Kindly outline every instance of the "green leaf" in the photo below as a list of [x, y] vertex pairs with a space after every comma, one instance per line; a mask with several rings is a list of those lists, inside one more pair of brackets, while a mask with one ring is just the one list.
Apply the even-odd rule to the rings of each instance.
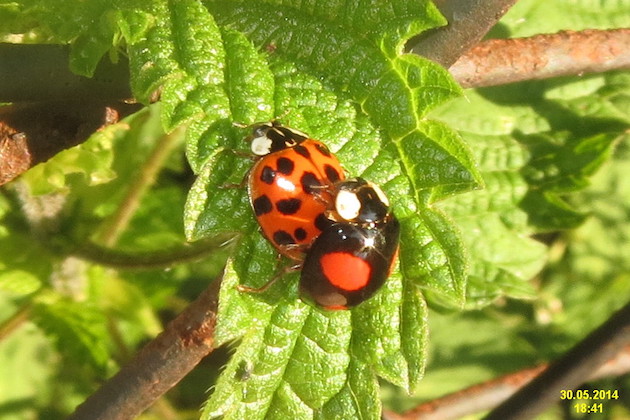
[[[327, 311], [311, 307], [294, 298], [282, 298], [289, 281], [292, 297], [297, 293], [295, 274], [281, 279], [268, 291], [260, 295], [237, 292], [236, 287], [243, 278], [257, 278], [263, 280], [271, 275], [264, 264], [273, 252], [264, 240], [260, 239], [252, 243], [243, 243], [238, 249], [240, 254], [247, 254], [250, 263], [228, 263], [223, 280], [219, 304], [222, 309], [217, 320], [216, 339], [221, 343], [242, 336], [240, 345], [217, 384], [216, 389], [204, 410], [204, 419], [221, 415], [228, 418], [258, 418], [286, 416], [293, 418], [324, 416], [340, 406], [345, 410], [336, 415], [347, 418], [358, 409], [370, 418], [378, 416], [380, 406], [375, 398], [377, 386], [371, 370], [366, 370], [366, 366], [374, 366], [379, 374], [400, 385], [409, 388], [419, 381], [426, 356], [426, 306], [416, 289], [403, 292], [399, 275], [395, 274], [375, 297], [353, 311]], [[353, 395], [351, 389], [361, 393]], [[245, 255], [235, 258], [242, 260]]]
[[439, 207], [455, 220], [462, 234], [463, 245], [470, 256], [467, 272], [469, 282], [466, 292], [468, 307], [475, 307], [489, 304], [496, 298], [505, 294], [520, 298], [533, 296], [533, 292], [526, 282], [540, 270], [546, 261], [546, 247], [526, 236], [529, 230], [525, 213], [518, 208], [527, 192], [528, 186], [519, 171], [528, 161], [528, 155], [519, 144], [508, 136], [482, 136], [466, 133], [465, 137], [474, 149], [486, 185], [485, 189], [457, 196], [439, 203]]
[[411, 391], [421, 377], [426, 359], [426, 345], [428, 333], [426, 318], [427, 314], [426, 304], [422, 296], [414, 285], [402, 282], [399, 272], [394, 272], [376, 296], [352, 311], [352, 353], [355, 358], [374, 368], [380, 376], [397, 385]]
[[14, 269], [7, 270], [6, 267], [0, 266], [0, 290], [7, 291], [13, 294], [20, 295], [28, 295], [38, 290], [41, 286], [41, 280], [32, 273], [26, 270]]
[[[250, 122], [268, 120], [273, 117], [273, 97], [274, 83], [273, 76], [266, 62], [247, 39], [240, 33], [227, 30], [223, 32], [223, 40], [225, 52], [224, 83], [223, 88], [229, 99], [229, 105], [234, 122]], [[202, 117], [192, 122], [187, 131], [187, 151], [188, 159], [194, 171], [199, 172], [203, 163], [207, 160], [212, 151], [220, 145], [229, 144], [225, 134], [230, 132], [231, 121], [221, 118], [211, 110]]]
[[[611, 74], [606, 76], [594, 76], [577, 81], [561, 80], [515, 84], [501, 89], [491, 88], [468, 93], [466, 101], [455, 101], [433, 114], [457, 127], [471, 146], [487, 188], [440, 201], [439, 206], [457, 222], [470, 257], [468, 293], [468, 306], [486, 305], [503, 294], [519, 298], [534, 296], [532, 287], [527, 283], [542, 267], [546, 260], [545, 247], [526, 236], [537, 232], [574, 227], [583, 222], [585, 214], [570, 204], [570, 194], [589, 185], [589, 179], [608, 158], [614, 141], [630, 124], [626, 114], [628, 76]], [[466, 108], [476, 109], [475, 115], [462, 120]], [[596, 106], [585, 106], [585, 97], [592, 103], [596, 100]]]
[[[336, 406], [344, 409], [336, 416], [349, 418], [358, 412], [368, 418], [376, 418], [381, 406], [373, 402], [378, 388], [371, 371], [408, 390], [414, 387], [422, 376], [426, 357], [426, 305], [418, 287], [438, 289], [452, 305], [462, 306], [465, 287], [465, 262], [457, 230], [440, 213], [428, 207], [430, 203], [482, 184], [470, 152], [456, 133], [441, 123], [423, 119], [429, 110], [460, 92], [442, 68], [417, 57], [397, 55], [406, 37], [437, 22], [411, 14], [399, 14], [402, 18], [382, 20], [380, 14], [389, 12], [357, 1], [355, 9], [377, 14], [369, 18], [387, 27], [378, 35], [365, 25], [356, 33], [349, 30], [354, 22], [343, 16], [322, 17], [341, 3], [329, 2], [324, 10], [304, 4], [298, 6], [235, 2], [209, 4], [219, 25], [244, 30], [253, 43], [272, 52], [265, 60], [240, 35], [223, 30], [223, 49], [226, 59], [223, 87], [230, 98], [230, 112], [249, 118], [269, 118], [285, 109], [291, 125], [324, 140], [354, 177], [360, 175], [383, 186], [406, 230], [400, 263], [405, 280], [396, 271], [375, 297], [349, 313], [326, 312], [303, 305], [298, 299], [296, 274], [285, 275], [264, 293], [241, 293], [235, 288], [239, 283], [258, 288], [283, 271], [274, 261], [275, 252], [256, 230], [245, 190], [229, 186], [242, 181], [250, 164], [229, 149], [242, 149], [247, 131], [234, 129], [226, 118], [203, 118], [192, 124], [188, 139], [188, 154], [198, 175], [186, 204], [185, 233], [192, 240], [225, 232], [242, 232], [233, 260], [227, 265], [221, 290], [216, 334], [217, 344], [241, 338], [240, 346], [226, 369], [204, 411], [205, 419], [219, 415], [229, 418], [282, 416], [296, 418], [328, 415]], [[283, 16], [286, 25], [269, 28], [254, 21], [253, 16]], [[269, 343], [280, 342], [277, 359], [270, 360], [266, 354]], [[406, 10], [407, 2], [396, 2], [394, 9]], [[423, 3], [425, 14], [432, 15], [435, 9]], [[419, 246], [414, 235], [425, 236]], [[335, 71], [342, 63], [348, 72]]]
[[562, 195], [585, 188], [589, 184], [588, 180], [603, 163], [609, 159], [613, 143], [620, 135], [603, 133], [587, 137], [575, 137], [563, 132], [556, 132], [548, 136], [532, 135], [520, 141], [529, 146], [532, 155], [532, 159], [522, 172], [530, 185], [530, 190], [522, 202], [522, 206], [532, 217], [530, 222], [538, 226], [542, 230], [568, 229], [581, 224], [586, 216], [575, 210], [562, 199]]
[[[350, 339], [349, 312], [323, 312], [296, 300], [278, 305], [255, 303], [249, 308], [252, 313], [257, 308], [254, 317], [240, 333], [244, 333], [239, 347], [222, 375], [210, 400], [204, 408], [203, 418], [213, 418], [220, 415], [226, 418], [263, 418], [284, 413], [293, 418], [303, 417], [314, 408], [320, 407], [344, 386], [349, 358], [347, 351]], [[227, 333], [226, 326], [243, 325], [243, 314], [235, 315], [222, 310], [217, 323], [217, 336], [221, 339], [232, 338], [235, 332]], [[223, 283], [220, 303], [226, 302], [224, 294], [230, 294], [237, 280], [236, 272], [228, 265]], [[233, 298], [252, 300], [251, 296]]]
[[202, 169], [189, 193], [185, 211], [184, 222], [186, 237], [190, 240], [195, 240], [203, 237], [216, 235], [223, 232], [254, 231], [254, 223], [248, 199], [244, 188], [234, 187], [244, 178], [247, 171], [247, 165], [252, 165], [245, 159], [241, 158], [226, 150], [221, 150], [210, 158]]
[[74, 175], [78, 174], [82, 176], [81, 182], [87, 185], [96, 185], [106, 183], [115, 178], [115, 173], [111, 167], [114, 159], [113, 150], [113, 144], [119, 139], [125, 136], [130, 127], [125, 123], [119, 123], [108, 126], [92, 135], [88, 140], [75, 147], [61, 151], [48, 161], [38, 164], [22, 175], [21, 179], [28, 184], [32, 195], [42, 195], [65, 190], [76, 184], [76, 179]]
[[[298, 70], [324, 77], [339, 92], [347, 92], [366, 114], [395, 141], [414, 133], [399, 149], [399, 159], [407, 173], [413, 173], [413, 165], [405, 159], [407, 151], [404, 146], [412, 146], [437, 159], [455, 152], [450, 163], [456, 167], [449, 171], [463, 177], [452, 182], [462, 184], [460, 190], [473, 188], [479, 184], [479, 177], [460, 138], [427, 122], [419, 128], [420, 120], [430, 109], [459, 94], [459, 88], [442, 68], [417, 56], [407, 55], [390, 56], [393, 44], [382, 40], [388, 37], [381, 32], [379, 42], [365, 42], [375, 34], [362, 22], [361, 29], [354, 32], [353, 20], [337, 19], [322, 19], [322, 12], [307, 5], [278, 7], [272, 4], [243, 2], [221, 3], [208, 2], [220, 23], [240, 27], [259, 46], [272, 46], [280, 54], [296, 62]], [[343, 9], [369, 7], [373, 16], [368, 21], [382, 19], [379, 27], [387, 33], [396, 33], [410, 36], [442, 21], [429, 3], [422, 3], [425, 16], [405, 15], [409, 3], [396, 1], [391, 8], [373, 8], [361, 2], [343, 5]], [[285, 23], [281, 26], [259, 25], [257, 18], [260, 14]], [[390, 19], [392, 11], [403, 12], [404, 18]], [[326, 5], [327, 10], [335, 10], [335, 1]], [[340, 68], [350, 70], [339, 72]]]
[[322, 420], [333, 419], [361, 418], [362, 419], [381, 419], [381, 405], [379, 395], [379, 388], [378, 383], [369, 366], [357, 361], [353, 359], [348, 367], [348, 380], [342, 389], [319, 410], [315, 412], [313, 418]]
[[150, 19], [148, 13], [152, 8], [152, 1], [146, 0], [114, 1], [97, 0], [88, 2], [76, 0], [53, 2], [46, 0], [19, 0], [11, 3], [19, 12], [12, 16], [7, 25], [2, 27], [2, 31], [25, 34], [31, 42], [71, 44], [70, 67], [73, 71], [83, 76], [90, 77], [104, 54], [119, 42], [122, 36], [128, 36], [128, 41], [133, 42], [148, 28]]
[[82, 302], [71, 301], [51, 294], [40, 297], [33, 309], [33, 320], [56, 344], [61, 354], [78, 364], [86, 364], [92, 367], [104, 375], [109, 359], [109, 354], [107, 348], [108, 336], [106, 328], [107, 323], [103, 314], [99, 309]]
[[630, 251], [630, 221], [627, 216], [630, 208], [630, 183], [626, 172], [630, 167], [630, 150], [628, 146], [628, 135], [626, 135], [615, 150], [611, 161], [606, 164], [592, 179], [592, 186], [569, 198], [571, 202], [589, 211], [590, 216], [584, 225], [570, 235], [570, 247], [571, 267], [578, 276], [593, 280], [597, 284], [615, 278], [620, 282], [627, 280], [624, 276], [630, 269], [630, 265], [627, 256]]
[[443, 215], [434, 209], [426, 209], [418, 212], [403, 215], [401, 219], [401, 268], [406, 278], [430, 292], [435, 293], [449, 306], [459, 307], [463, 306], [466, 277], [466, 263], [463, 245], [459, 233]]
[[[28, 295], [40, 289], [44, 279], [48, 278], [52, 270], [50, 260], [49, 250], [34, 241], [30, 235], [15, 231], [15, 227], [10, 225], [7, 220], [3, 220], [7, 225], [0, 225], [0, 259], [0, 290], [7, 291], [16, 295]], [[4, 232], [5, 226], [11, 229]]]
[[[26, 322], [8, 336], [4, 336], [0, 343], [0, 377], [12, 379], [0, 381], [0, 406], [3, 407], [1, 418], [5, 419], [18, 418], [36, 418], [41, 411], [41, 407], [51, 398], [53, 393], [51, 385], [57, 379], [56, 372], [59, 367], [57, 363], [58, 357], [48, 340], [32, 323]], [[4, 293], [0, 290], [0, 319], [7, 320], [17, 309]]]
[[130, 66], [132, 70], [132, 90], [143, 101], [148, 101], [156, 89], [161, 88], [161, 100], [164, 106], [163, 119], [164, 128], [168, 133], [181, 124], [210, 115], [212, 119], [226, 118], [229, 114], [229, 103], [222, 86], [224, 82], [223, 65], [225, 54], [221, 40], [221, 35], [212, 17], [199, 1], [185, 0], [172, 2], [166, 1], [154, 2], [155, 14], [169, 19], [159, 19], [147, 33], [145, 37], [130, 47]]
[[627, 1], [604, 2], [595, 8], [587, 2], [575, 2], [571, 0], [558, 0], [548, 4], [543, 4], [536, 0], [526, 0], [517, 2], [502, 19], [501, 23], [503, 27], [508, 29], [511, 37], [525, 37], [543, 33], [553, 33], [563, 30], [574, 30], [626, 28], [630, 25], [630, 6]]

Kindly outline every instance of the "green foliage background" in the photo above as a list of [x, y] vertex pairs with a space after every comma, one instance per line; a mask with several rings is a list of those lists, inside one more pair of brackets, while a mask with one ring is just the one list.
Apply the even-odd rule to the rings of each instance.
[[[227, 260], [215, 340], [234, 349], [226, 368], [217, 376], [228, 355], [218, 351], [169, 397], [182, 418], [196, 418], [207, 388], [215, 387], [203, 410], [202, 418], [379, 418], [382, 403], [396, 410], [485, 379], [555, 357], [625, 303], [628, 292], [629, 199], [627, 130], [630, 123], [630, 74], [620, 73], [532, 82], [462, 92], [440, 66], [402, 52], [408, 38], [445, 23], [431, 2], [398, 0], [379, 7], [368, 1], [90, 1], [0, 1], [1, 35], [5, 41], [72, 43], [71, 69], [89, 76], [103, 55], [129, 57], [134, 95], [145, 103], [159, 87], [161, 101], [96, 134], [87, 141], [32, 169], [0, 194], [0, 322], [0, 369], [0, 388], [0, 419], [22, 417], [63, 418], [137, 349], [216, 277]], [[390, 197], [402, 225], [400, 265], [377, 297], [349, 312], [325, 312], [298, 300], [295, 275], [286, 276], [265, 295], [244, 295], [234, 290], [237, 283], [264, 284], [276, 269], [275, 251], [259, 235], [244, 190], [219, 188], [240, 181], [251, 164], [231, 151], [246, 150], [245, 131], [231, 125], [272, 119], [289, 111], [282, 121], [328, 143], [350, 174], [378, 182]], [[630, 2], [560, 1], [550, 5], [526, 0], [519, 2], [493, 31], [494, 36], [521, 36], [567, 29], [630, 27]], [[153, 186], [142, 194], [139, 208], [115, 245], [116, 258], [98, 258], [89, 251], [107, 235], [122, 203], [153, 154], [167, 140], [173, 149]], [[196, 241], [238, 232], [230, 247], [208, 248], [204, 260], [161, 268], [165, 260], [177, 262], [186, 240]], [[156, 265], [140, 271], [123, 268], [140, 254]], [[627, 386], [621, 379], [608, 387]], [[158, 409], [145, 418], [160, 418]]]

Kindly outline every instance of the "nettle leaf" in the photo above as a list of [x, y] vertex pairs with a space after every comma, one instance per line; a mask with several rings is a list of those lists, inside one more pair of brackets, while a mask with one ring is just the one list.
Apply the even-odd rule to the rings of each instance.
[[143, 101], [147, 101], [159, 87], [164, 110], [162, 115], [165, 130], [170, 131], [184, 123], [210, 115], [214, 121], [229, 116], [229, 105], [226, 93], [222, 87], [224, 80], [223, 68], [225, 55], [221, 40], [221, 35], [212, 17], [200, 2], [191, 0], [183, 1], [166, 1], [154, 2], [154, 13], [162, 18], [157, 20], [142, 39], [132, 44], [129, 49], [130, 65], [132, 72], [132, 90]]
[[[628, 78], [618, 74], [594, 76], [578, 80], [562, 80], [516, 84], [499, 90], [492, 88], [468, 92], [466, 100], [455, 101], [433, 114], [457, 127], [473, 150], [486, 185], [486, 189], [453, 197], [439, 203], [439, 207], [456, 221], [469, 256], [467, 303], [470, 307], [483, 306], [504, 295], [520, 298], [532, 296], [534, 291], [528, 281], [540, 271], [546, 261], [546, 247], [528, 237], [534, 233], [575, 227], [584, 220], [585, 214], [570, 203], [570, 194], [589, 185], [589, 179], [609, 157], [615, 140], [628, 128], [629, 122], [626, 114]], [[475, 109], [475, 114], [465, 113], [464, 108]], [[522, 103], [531, 104], [527, 106], [513, 106]]]
[[[346, 382], [346, 372], [350, 357], [347, 353], [352, 331], [349, 324], [350, 313], [343, 311], [335, 312], [318, 310], [295, 299], [282, 304], [255, 302], [255, 297], [240, 293], [234, 299], [250, 300], [250, 314], [238, 314], [240, 322], [219, 317], [216, 336], [221, 340], [234, 337], [233, 327], [240, 323], [240, 332], [244, 333], [237, 351], [216, 385], [216, 390], [204, 409], [203, 418], [223, 417], [227, 419], [279, 417], [283, 415], [293, 418], [312, 416], [313, 409], [320, 407], [341, 390]], [[222, 287], [229, 294], [239, 282], [236, 264], [228, 264]], [[254, 270], [260, 265], [254, 264], [245, 269]], [[223, 292], [220, 304], [226, 301]]]
[[[239, 267], [229, 262], [223, 281], [220, 305], [226, 305], [220, 315], [217, 323], [216, 336], [220, 343], [236, 338], [237, 334], [243, 334], [237, 350], [218, 383], [212, 397], [204, 409], [204, 418], [278, 418], [282, 416], [290, 418], [320, 417], [327, 418], [332, 412], [345, 417], [359, 411], [367, 418], [379, 417], [378, 386], [372, 369], [393, 382], [409, 388], [418, 382], [423, 368], [426, 339], [426, 306], [420, 294], [416, 291], [405, 294], [403, 299], [400, 279], [391, 279], [377, 296], [353, 311], [326, 311], [309, 306], [296, 299], [296, 275], [280, 280], [283, 285], [274, 285], [264, 301], [254, 295], [237, 292], [236, 287], [240, 282], [240, 269], [249, 270], [248, 275], [265, 273], [264, 263], [269, 256], [259, 250], [269, 246], [261, 241], [244, 247], [254, 264]], [[292, 299], [282, 299], [287, 283], [291, 284]], [[241, 305], [233, 304], [238, 299]]]
[[[325, 6], [284, 4], [279, 6], [273, 2], [210, 2], [206, 2], [220, 23], [240, 28], [258, 45], [270, 48], [296, 63], [298, 70], [322, 77], [339, 92], [346, 92], [387, 136], [398, 145], [399, 161], [406, 172], [413, 173], [406, 145], [418, 142], [414, 150], [421, 150], [436, 161], [449, 159], [448, 170], [432, 172], [432, 177], [438, 180], [442, 186], [458, 185], [463, 189], [469, 189], [479, 185], [480, 179], [461, 140], [446, 129], [434, 130], [430, 122], [424, 122], [425, 126], [419, 127], [421, 119], [429, 110], [460, 93], [460, 89], [440, 66], [414, 55], [391, 55], [395, 51], [400, 53], [403, 38], [397, 43], [385, 40], [395, 32], [411, 36], [412, 28], [417, 31], [444, 23], [431, 2], [420, 2], [412, 6], [402, 1], [390, 2], [390, 7], [375, 8], [366, 2], [327, 2]], [[338, 8], [356, 11], [341, 18], [327, 14]], [[363, 19], [368, 22], [379, 21], [380, 36]], [[265, 22], [282, 22], [282, 25], [260, 24], [259, 16], [266, 16]], [[420, 16], [413, 13], [418, 7], [424, 10]], [[370, 12], [357, 13], [367, 7]], [[435, 199], [441, 195], [435, 190]]]
[[[130, 126], [126, 123], [118, 123], [106, 127], [95, 133], [86, 141], [74, 147], [62, 151], [47, 161], [37, 165], [22, 175], [21, 179], [28, 184], [32, 195], [42, 195], [69, 189], [78, 182], [93, 186], [109, 182], [117, 176], [112, 168], [114, 157], [114, 144], [128, 133]], [[73, 175], [81, 175], [80, 181]]]
[[88, 305], [84, 302], [75, 302], [50, 293], [38, 297], [37, 301], [33, 308], [33, 320], [55, 343], [66, 357], [71, 357], [77, 365], [86, 364], [101, 374], [105, 374], [109, 358], [109, 353], [107, 349], [108, 335], [106, 328], [107, 322], [103, 313], [99, 308]]
[[523, 200], [522, 206], [532, 217], [531, 222], [541, 230], [549, 230], [566, 229], [575, 227], [583, 222], [586, 216], [569, 205], [562, 197], [567, 193], [580, 190], [589, 185], [589, 179], [603, 163], [609, 159], [614, 141], [619, 138], [619, 133], [604, 133], [586, 137], [577, 137], [565, 132], [555, 132], [545, 136], [539, 135], [532, 135], [520, 140], [525, 144], [529, 146], [532, 156], [528, 166], [523, 169], [523, 173], [530, 185], [530, 190]]
[[[421, 379], [426, 357], [426, 304], [419, 287], [440, 292], [451, 305], [462, 306], [465, 287], [465, 258], [457, 229], [439, 212], [429, 206], [434, 201], [482, 184], [470, 153], [457, 134], [442, 123], [423, 119], [427, 111], [460, 92], [442, 68], [417, 57], [399, 55], [405, 38], [441, 21], [431, 5], [422, 4], [422, 13], [399, 14], [364, 4], [328, 2], [325, 8], [257, 3], [209, 4], [221, 28], [222, 44], [213, 46], [225, 56], [220, 87], [228, 98], [230, 117], [208, 111], [191, 123], [188, 135], [188, 156], [199, 175], [187, 199], [185, 223], [187, 237], [192, 240], [226, 232], [239, 232], [238, 245], [226, 269], [221, 289], [216, 335], [217, 344], [240, 339], [238, 349], [220, 379], [204, 411], [204, 417], [257, 418], [282, 416], [296, 418], [328, 415], [379, 417], [380, 405], [374, 397], [379, 389], [373, 373], [409, 390]], [[258, 232], [242, 182], [252, 162], [232, 152], [248, 147], [243, 140], [249, 130], [231, 127], [231, 121], [248, 123], [282, 115], [285, 122], [324, 140], [352, 176], [363, 176], [381, 185], [390, 197], [408, 239], [404, 239], [400, 265], [377, 296], [350, 312], [330, 312], [304, 305], [298, 298], [297, 273], [285, 275], [263, 293], [241, 293], [235, 288], [239, 283], [258, 288], [268, 282], [287, 262], [277, 263], [276, 252]], [[260, 25], [258, 17], [263, 14], [266, 22], [282, 15], [285, 25]], [[254, 44], [268, 51], [265, 58], [235, 30], [243, 30]], [[380, 28], [350, 19], [360, 10], [367, 21], [378, 22]], [[331, 14], [336, 5], [344, 10], [355, 7], [352, 15]], [[406, 11], [407, 2], [395, 2], [391, 10]], [[148, 76], [143, 82], [145, 93], [153, 89]], [[185, 88], [180, 97], [194, 100]], [[277, 352], [271, 359], [269, 346]]]
[[71, 43], [70, 68], [78, 74], [90, 77], [104, 54], [118, 44], [123, 36], [129, 41], [133, 41], [150, 26], [152, 19], [150, 13], [153, 2], [149, 0], [111, 1], [107, 0], [89, 1], [76, 1], [52, 2], [45, 0], [26, 1], [18, 0], [12, 4], [19, 12], [13, 16], [18, 23], [8, 22], [8, 29], [13, 24], [29, 36], [42, 42]]
[[467, 302], [468, 307], [477, 307], [489, 304], [495, 298], [505, 295], [520, 298], [533, 296], [533, 291], [527, 282], [542, 268], [546, 260], [546, 247], [527, 236], [532, 230], [528, 228], [526, 214], [518, 207], [527, 192], [528, 186], [519, 171], [526, 163], [529, 155], [516, 141], [507, 136], [483, 136], [467, 133], [462, 133], [475, 152], [486, 185], [484, 189], [457, 196], [439, 203], [439, 207], [456, 221], [469, 256]]

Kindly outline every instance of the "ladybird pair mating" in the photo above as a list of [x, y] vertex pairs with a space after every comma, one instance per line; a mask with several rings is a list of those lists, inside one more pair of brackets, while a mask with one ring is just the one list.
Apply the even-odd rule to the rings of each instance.
[[[279, 252], [301, 264], [300, 293], [306, 298], [327, 309], [346, 309], [367, 300], [383, 285], [391, 270], [397, 254], [399, 237], [399, 223], [390, 210], [388, 200], [378, 186], [359, 178], [346, 179], [340, 163], [324, 144], [297, 130], [291, 129], [274, 121], [254, 126], [251, 137], [251, 151], [259, 157], [250, 172], [248, 182], [249, 197], [253, 210], [265, 236]], [[242, 290], [255, 290], [243, 286]]]

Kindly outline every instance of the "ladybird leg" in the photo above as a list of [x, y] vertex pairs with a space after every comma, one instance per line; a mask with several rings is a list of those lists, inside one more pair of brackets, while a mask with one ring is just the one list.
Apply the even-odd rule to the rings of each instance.
[[248, 151], [239, 150], [235, 149], [226, 149], [230, 152], [236, 156], [242, 158], [246, 158], [252, 161], [257, 161], [260, 157]]
[[[286, 255], [291, 251], [296, 251], [304, 253], [309, 250], [310, 244], [300, 244], [292, 243], [294, 244], [290, 244], [282, 245], [281, 247], [283, 251], [288, 251], [286, 252], [282, 252]], [[278, 254], [279, 259], [281, 258], [281, 254]]]
[[249, 177], [251, 172], [251, 168], [245, 174], [242, 179], [239, 183], [226, 183], [222, 184], [217, 187], [219, 189], [242, 189], [246, 187], [248, 182]]
[[330, 184], [325, 185], [311, 185], [310, 188], [313, 194], [312, 194], [315, 199], [316, 200], [327, 207], [331, 204], [331, 197], [333, 197], [334, 191], [334, 187]]
[[237, 285], [236, 287], [239, 292], [254, 293], [261, 293], [266, 291], [282, 277], [287, 274], [291, 272], [299, 270], [302, 266], [302, 262], [298, 264], [296, 264], [284, 267], [272, 277], [273, 278], [263, 285], [257, 288], [243, 285]]

